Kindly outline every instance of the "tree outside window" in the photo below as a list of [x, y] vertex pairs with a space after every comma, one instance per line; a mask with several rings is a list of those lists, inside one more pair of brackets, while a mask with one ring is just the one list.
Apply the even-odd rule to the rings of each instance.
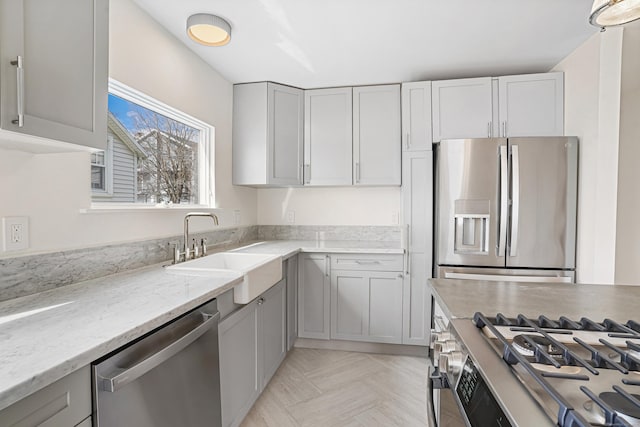
[[[207, 185], [210, 162], [208, 158], [210, 150], [209, 141], [210, 127], [157, 101], [158, 108], [153, 108], [151, 99], [128, 88], [124, 89], [125, 95], [131, 93], [135, 96], [120, 96], [123, 85], [118, 84], [117, 94], [109, 93], [109, 134], [114, 143], [110, 146], [112, 153], [99, 153], [92, 155], [92, 185], [94, 201], [102, 202], [109, 201], [120, 202], [124, 201], [148, 204], [207, 204]], [[113, 173], [109, 175], [113, 181], [113, 192], [108, 195], [98, 194], [98, 186], [107, 174], [102, 172], [103, 164], [100, 160], [110, 154]]]

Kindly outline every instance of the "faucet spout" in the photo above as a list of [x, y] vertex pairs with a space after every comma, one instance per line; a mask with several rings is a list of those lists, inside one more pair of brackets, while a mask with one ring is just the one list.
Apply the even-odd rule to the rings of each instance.
[[185, 215], [184, 222], [184, 251], [183, 253], [185, 261], [191, 258], [191, 251], [189, 247], [189, 219], [192, 217], [207, 217], [211, 218], [216, 226], [220, 225], [219, 224], [218, 216], [212, 213], [202, 212], [190, 212]]

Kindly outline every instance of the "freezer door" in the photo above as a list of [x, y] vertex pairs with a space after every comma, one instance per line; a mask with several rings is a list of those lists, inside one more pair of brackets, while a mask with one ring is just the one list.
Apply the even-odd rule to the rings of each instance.
[[439, 145], [437, 155], [438, 178], [437, 193], [437, 255], [438, 265], [458, 265], [504, 267], [507, 240], [508, 188], [508, 155], [506, 139], [485, 139], [443, 140]]
[[510, 195], [511, 202], [510, 206], [509, 245], [506, 264], [508, 268], [546, 268], [575, 269], [576, 216], [577, 196], [577, 170], [578, 142], [576, 137], [547, 137], [543, 138], [509, 138], [511, 188]]

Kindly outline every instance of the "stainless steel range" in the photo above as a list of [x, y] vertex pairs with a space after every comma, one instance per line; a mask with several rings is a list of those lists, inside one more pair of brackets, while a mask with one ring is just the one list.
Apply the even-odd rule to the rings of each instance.
[[550, 319], [542, 315], [533, 320], [521, 315], [516, 318], [508, 318], [499, 314], [492, 318], [477, 312], [473, 319], [452, 319], [448, 331], [436, 334], [433, 344], [434, 363], [437, 367], [431, 375], [431, 386], [436, 389], [449, 387], [467, 426], [545, 426], [576, 427], [599, 426], [640, 426], [640, 323], [631, 320], [623, 324], [611, 320], [595, 321], [586, 318], [578, 319]]

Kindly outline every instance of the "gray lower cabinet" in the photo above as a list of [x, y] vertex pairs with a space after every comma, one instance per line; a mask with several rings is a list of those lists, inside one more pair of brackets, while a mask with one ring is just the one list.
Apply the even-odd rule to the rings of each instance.
[[300, 254], [298, 260], [299, 265], [298, 300], [299, 304], [298, 323], [298, 336], [302, 338], [325, 339], [335, 339], [387, 343], [401, 343], [403, 328], [403, 256], [387, 254]]
[[331, 297], [330, 302], [331, 310], [331, 338], [348, 340], [387, 343], [401, 343], [403, 328], [403, 255], [379, 254], [336, 254], [331, 256]]
[[220, 368], [222, 423], [224, 427], [239, 425], [279, 366], [286, 354], [286, 293], [285, 280], [280, 281], [266, 292], [244, 307], [228, 316], [219, 323]]
[[298, 336], [302, 338], [325, 339], [330, 339], [330, 272], [330, 257], [326, 254], [300, 254], [298, 261], [299, 270], [298, 275]]
[[[28, 427], [35, 426], [47, 427], [70, 426], [91, 426], [91, 377], [89, 365], [65, 377], [35, 393], [0, 411], [0, 426]], [[87, 416], [89, 420], [87, 425]]]
[[348, 340], [387, 343], [402, 343], [402, 319], [403, 275], [398, 272], [333, 270], [331, 274], [331, 338]]
[[287, 311], [287, 350], [291, 349], [298, 334], [298, 258], [294, 256], [286, 260], [283, 266], [283, 269], [286, 275]]

